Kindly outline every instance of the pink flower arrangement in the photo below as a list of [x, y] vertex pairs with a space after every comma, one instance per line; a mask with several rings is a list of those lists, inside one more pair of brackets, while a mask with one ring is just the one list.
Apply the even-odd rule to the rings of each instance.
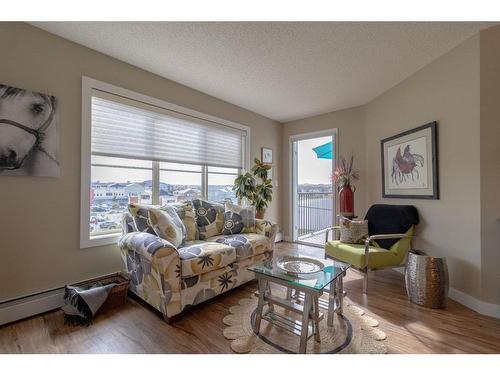
[[348, 163], [344, 157], [340, 156], [340, 162], [337, 166], [333, 174], [333, 180], [335, 184], [338, 184], [338, 187], [341, 188], [346, 185], [352, 187], [354, 186], [354, 182], [359, 180], [359, 171], [353, 168], [353, 157], [352, 155]]

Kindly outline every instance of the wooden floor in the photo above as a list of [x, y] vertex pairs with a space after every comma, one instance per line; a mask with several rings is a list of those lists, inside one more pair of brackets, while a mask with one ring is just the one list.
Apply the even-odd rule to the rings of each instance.
[[[159, 314], [132, 297], [125, 307], [97, 317], [89, 327], [77, 327], [64, 325], [62, 311], [51, 312], [15, 323], [0, 328], [0, 353], [231, 353], [229, 343], [222, 335], [223, 324], [222, 319], [227, 313], [229, 307], [237, 303], [239, 299], [249, 296], [257, 288], [254, 281], [186, 311], [171, 326], [164, 323]], [[483, 316], [451, 300], [445, 310], [426, 309], [412, 304], [406, 298], [403, 275], [392, 270], [374, 272], [370, 276], [370, 291], [368, 296], [361, 293], [362, 277], [354, 271], [348, 271], [344, 285], [350, 299], [365, 309], [367, 313], [380, 321], [380, 328], [387, 333], [386, 342], [391, 353], [500, 353], [500, 320]], [[298, 253], [321, 257], [323, 249], [280, 242], [277, 246], [276, 253]]]

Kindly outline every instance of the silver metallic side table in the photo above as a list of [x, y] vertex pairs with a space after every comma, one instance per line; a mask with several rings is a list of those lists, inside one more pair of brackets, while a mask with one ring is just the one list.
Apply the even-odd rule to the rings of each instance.
[[408, 258], [405, 275], [405, 280], [407, 292], [410, 301], [416, 304], [432, 308], [441, 308], [446, 307], [449, 284], [448, 270], [446, 260], [444, 257], [427, 256], [423, 251], [417, 250], [413, 250], [408, 253]]

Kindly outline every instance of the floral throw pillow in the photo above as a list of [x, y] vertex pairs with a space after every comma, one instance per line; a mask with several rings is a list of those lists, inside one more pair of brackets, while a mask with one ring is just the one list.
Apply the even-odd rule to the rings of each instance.
[[136, 230], [140, 232], [144, 232], [152, 234], [156, 234], [154, 230], [149, 224], [149, 209], [153, 206], [142, 205], [134, 203], [129, 203], [128, 208], [130, 214], [131, 214]]
[[225, 207], [224, 218], [224, 224], [222, 234], [226, 235], [244, 233], [250, 233], [255, 232], [255, 208], [252, 206], [240, 206], [226, 201]]
[[195, 213], [193, 207], [192, 201], [183, 201], [181, 202], [171, 203], [166, 206], [161, 207], [162, 210], [165, 207], [173, 207], [180, 219], [184, 225], [186, 230], [186, 236], [185, 241], [193, 241], [199, 239]]
[[200, 199], [193, 199], [193, 204], [195, 212], [196, 220], [199, 232], [199, 240], [205, 240], [210, 237], [222, 234], [224, 219], [224, 205], [219, 203], [211, 202]]
[[155, 232], [159, 237], [168, 241], [177, 248], [186, 240], [186, 229], [183, 223], [179, 217], [174, 207], [169, 206], [165, 206], [160, 209], [154, 208], [149, 208], [149, 223]]
[[368, 235], [368, 220], [351, 220], [342, 216], [340, 219], [340, 242], [354, 244], [362, 242]]

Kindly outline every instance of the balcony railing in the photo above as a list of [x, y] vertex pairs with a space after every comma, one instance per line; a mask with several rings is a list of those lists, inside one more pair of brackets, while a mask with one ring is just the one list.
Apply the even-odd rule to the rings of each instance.
[[299, 240], [304, 240], [315, 233], [320, 232], [329, 227], [333, 226], [333, 193], [304, 193], [300, 192], [298, 196], [297, 228]]

